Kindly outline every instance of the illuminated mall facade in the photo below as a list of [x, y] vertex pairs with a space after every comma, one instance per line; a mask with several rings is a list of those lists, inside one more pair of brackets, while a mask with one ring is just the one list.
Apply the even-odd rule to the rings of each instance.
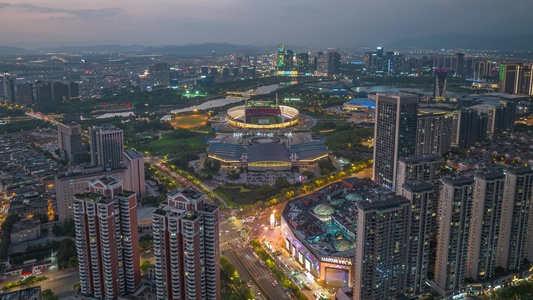
[[[352, 206], [352, 202], [343, 198], [343, 186], [334, 184], [329, 189], [325, 189], [313, 194], [297, 199], [288, 202], [282, 214], [281, 223], [282, 245], [293, 256], [295, 260], [305, 271], [305, 276], [311, 276], [326, 289], [334, 290], [342, 286], [352, 286], [354, 274], [353, 261], [355, 254], [355, 232], [352, 224], [344, 222], [349, 218], [348, 206]], [[329, 194], [321, 194], [320, 192]]]

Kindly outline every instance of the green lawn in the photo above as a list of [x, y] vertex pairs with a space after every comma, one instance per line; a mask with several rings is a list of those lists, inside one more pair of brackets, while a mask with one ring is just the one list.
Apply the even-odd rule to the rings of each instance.
[[190, 116], [185, 116], [179, 117], [171, 122], [174, 127], [192, 127], [199, 126], [205, 123], [206, 121], [206, 116], [204, 115], [188, 115]]
[[191, 132], [187, 130], [185, 134], [179, 134], [185, 129], [181, 129], [180, 132], [173, 131], [168, 133], [163, 134], [163, 138], [150, 143], [144, 144], [133, 145], [134, 148], [142, 152], [148, 152], [153, 155], [158, 155], [177, 154], [189, 151], [205, 150], [206, 144], [204, 141], [204, 137], [209, 138], [209, 134]]

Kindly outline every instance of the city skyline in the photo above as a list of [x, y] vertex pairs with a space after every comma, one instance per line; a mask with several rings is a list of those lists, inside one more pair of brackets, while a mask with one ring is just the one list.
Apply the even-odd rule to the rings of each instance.
[[[22, 2], [8, 1], [0, 2], [0, 36], [3, 45], [34, 48], [65, 44], [99, 44], [106, 43], [155, 45], [218, 42], [264, 45], [275, 44], [281, 41], [290, 41], [298, 46], [327, 47], [371, 46], [385, 44], [401, 39], [448, 33], [481, 34], [497, 36], [530, 34], [527, 13], [533, 6], [531, 2], [523, 0], [514, 0], [512, 5], [506, 2], [473, 0], [466, 3], [458, 0], [430, 3], [422, 0], [362, 2], [340, 0], [327, 2], [313, 0], [309, 1], [277, 2], [233, 0], [213, 2], [201, 1], [177, 3], [163, 0], [148, 4], [118, 0], [111, 3], [98, 0], [84, 3], [78, 2], [65, 2], [57, 0], [33, 1], [29, 0]], [[513, 22], [500, 22], [484, 16], [493, 14], [498, 11], [498, 20], [513, 19]], [[383, 17], [377, 23], [372, 12], [378, 13]], [[442, 16], [442, 22], [434, 21], [437, 16]]]

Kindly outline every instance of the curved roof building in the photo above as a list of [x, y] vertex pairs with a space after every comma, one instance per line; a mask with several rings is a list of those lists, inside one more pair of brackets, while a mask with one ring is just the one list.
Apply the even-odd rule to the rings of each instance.
[[248, 169], [253, 171], [276, 170], [289, 170], [292, 166], [287, 147], [281, 144], [265, 143], [267, 144], [256, 144], [248, 146]]

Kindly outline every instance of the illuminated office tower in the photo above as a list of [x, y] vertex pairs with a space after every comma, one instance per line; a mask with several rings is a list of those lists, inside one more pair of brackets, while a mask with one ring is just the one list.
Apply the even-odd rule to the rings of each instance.
[[329, 52], [328, 55], [328, 75], [331, 75], [340, 74], [341, 57], [339, 53], [337, 52]]
[[299, 75], [304, 75], [308, 73], [309, 73], [309, 54], [307, 53], [297, 53], [296, 56], [296, 68], [298, 72]]
[[437, 253], [435, 265], [435, 284], [434, 289], [442, 296], [448, 297], [461, 290], [464, 286], [466, 271], [466, 266], [470, 229], [470, 222], [473, 197], [474, 179], [465, 177], [446, 177], [441, 180], [441, 185], [438, 204], [438, 230]]
[[285, 45], [281, 44], [278, 46], [277, 59], [278, 67], [278, 71], [285, 71]]
[[415, 149], [417, 126], [418, 102], [418, 96], [413, 94], [401, 93], [393, 93], [389, 94], [377, 93], [376, 98], [374, 141], [373, 180], [379, 184], [393, 190], [397, 189], [396, 188], [397, 165], [399, 157], [411, 155], [415, 154]]
[[519, 167], [505, 169], [505, 188], [502, 206], [502, 210], [499, 241], [498, 240], [497, 265], [512, 271], [521, 269], [524, 265], [524, 259], [533, 259], [533, 219], [531, 216], [532, 212], [533, 190], [533, 170], [529, 167]]
[[175, 190], [167, 194], [167, 200], [153, 215], [153, 225], [155, 268], [155, 275], [157, 298], [169, 300], [221, 299], [220, 284], [219, 241], [219, 207], [209, 205], [205, 203], [205, 195], [191, 187], [181, 190]]
[[481, 173], [475, 174], [475, 181], [473, 198], [471, 223], [470, 227], [466, 273], [466, 277], [481, 281], [489, 278], [494, 275], [496, 264], [496, 258], [497, 248], [500, 230], [500, 224], [504, 191], [505, 176], [503, 172], [497, 171]]
[[124, 191], [122, 181], [110, 176], [97, 178], [89, 182], [89, 188], [87, 192], [75, 195], [73, 202], [74, 220], [76, 235], [76, 245], [78, 257], [80, 284], [80, 294], [98, 299], [116, 299], [120, 296], [132, 294], [140, 284], [139, 244], [137, 224], [137, 207], [135, 193]]

